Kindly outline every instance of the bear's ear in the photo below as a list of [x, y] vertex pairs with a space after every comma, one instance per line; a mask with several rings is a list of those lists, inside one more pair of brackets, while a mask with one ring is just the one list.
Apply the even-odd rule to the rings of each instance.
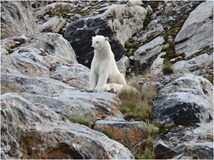
[[105, 40], [108, 41], [110, 39], [107, 37], [105, 37]]
[[92, 40], [93, 39], [96, 37], [92, 36]]

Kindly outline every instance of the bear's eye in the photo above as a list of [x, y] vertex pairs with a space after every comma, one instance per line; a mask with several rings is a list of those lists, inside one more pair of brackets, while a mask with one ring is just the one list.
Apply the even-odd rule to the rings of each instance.
[[98, 43], [98, 41], [95, 42]]

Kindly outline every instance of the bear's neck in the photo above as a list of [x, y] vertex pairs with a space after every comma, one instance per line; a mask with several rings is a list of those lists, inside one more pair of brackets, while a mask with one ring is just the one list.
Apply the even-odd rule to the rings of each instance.
[[114, 55], [111, 49], [111, 48], [110, 44], [108, 47], [96, 48], [98, 49], [94, 50], [95, 56], [100, 57], [105, 57], [114, 56]]

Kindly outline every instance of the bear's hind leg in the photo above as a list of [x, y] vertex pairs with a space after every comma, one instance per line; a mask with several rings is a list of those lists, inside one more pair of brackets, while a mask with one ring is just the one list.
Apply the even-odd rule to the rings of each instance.
[[117, 83], [125, 86], [127, 85], [124, 75], [121, 73], [119, 73], [117, 77], [119, 77], [117, 79]]

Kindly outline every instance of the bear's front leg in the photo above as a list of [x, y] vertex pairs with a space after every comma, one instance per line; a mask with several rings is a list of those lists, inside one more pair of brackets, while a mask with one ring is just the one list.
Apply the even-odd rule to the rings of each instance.
[[101, 73], [99, 77], [98, 76], [98, 81], [96, 86], [95, 89], [98, 90], [102, 90], [104, 85], [107, 83], [108, 75], [107, 73], [103, 73], [102, 71], [102, 75]]
[[96, 74], [93, 72], [92, 71], [90, 75], [89, 86], [89, 90], [91, 90], [95, 89], [95, 88], [97, 84], [97, 79], [98, 79]]

